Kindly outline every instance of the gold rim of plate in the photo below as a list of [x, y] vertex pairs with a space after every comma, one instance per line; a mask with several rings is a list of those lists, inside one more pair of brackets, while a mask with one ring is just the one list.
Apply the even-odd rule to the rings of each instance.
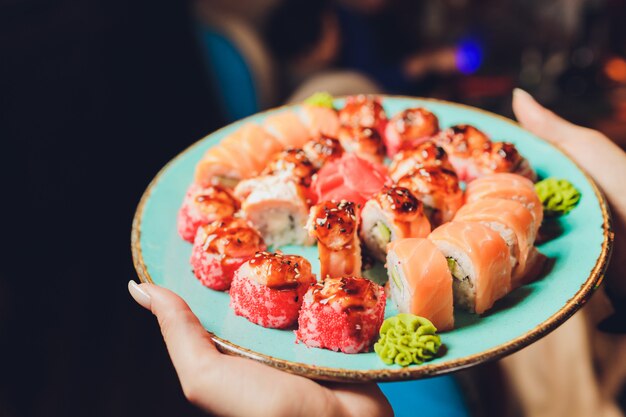
[[[590, 175], [560, 147], [539, 138], [560, 152], [582, 172], [592, 187], [601, 209], [603, 220], [603, 241], [600, 255], [586, 280], [577, 293], [553, 315], [533, 329], [518, 337], [488, 350], [456, 359], [432, 364], [427, 363], [414, 367], [367, 370], [355, 370], [317, 366], [284, 360], [250, 350], [232, 343], [209, 332], [211, 337], [220, 351], [227, 354], [249, 358], [287, 372], [318, 380], [345, 382], [385, 382], [407, 380], [446, 374], [499, 358], [517, 351], [539, 339], [555, 329], [582, 307], [602, 281], [611, 255], [614, 236], [611, 217], [606, 199]], [[140, 241], [141, 233], [141, 225], [145, 204], [150, 196], [153, 188], [167, 168], [182, 156], [200, 144], [208, 137], [230, 126], [230, 124], [213, 132], [189, 146], [166, 164], [156, 175], [145, 190], [137, 207], [132, 224], [131, 247], [134, 266], [141, 282], [154, 283], [143, 260]], [[497, 114], [467, 105], [429, 98], [379, 94], [381, 98], [411, 99], [444, 104], [479, 112], [521, 128], [517, 122]], [[284, 105], [257, 113], [254, 116], [293, 106]]]

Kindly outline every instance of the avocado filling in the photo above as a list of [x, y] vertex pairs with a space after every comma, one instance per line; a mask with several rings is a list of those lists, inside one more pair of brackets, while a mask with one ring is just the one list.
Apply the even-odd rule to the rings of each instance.
[[399, 290], [402, 290], [402, 281], [400, 280], [398, 270], [396, 265], [393, 266], [393, 267], [389, 269], [391, 278]]
[[371, 231], [372, 236], [378, 246], [386, 252], [387, 245], [391, 240], [391, 232], [389, 228], [385, 224], [380, 221], [376, 222]]
[[226, 176], [215, 176], [215, 182], [220, 185], [226, 188], [235, 188], [237, 184], [241, 181], [237, 178], [230, 177]]
[[447, 259], [448, 266], [452, 275], [457, 279], [462, 281], [470, 278], [468, 276], [465, 272], [460, 266], [456, 260], [450, 257], [445, 258]]

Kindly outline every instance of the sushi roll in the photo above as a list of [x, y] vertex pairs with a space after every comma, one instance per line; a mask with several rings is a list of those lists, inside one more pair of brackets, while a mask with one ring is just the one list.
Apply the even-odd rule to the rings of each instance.
[[512, 200], [486, 198], [464, 205], [454, 217], [454, 221], [478, 222], [499, 233], [509, 248], [512, 268], [512, 286], [516, 287], [526, 269], [526, 265], [529, 253], [534, 244], [536, 229], [531, 212], [520, 203]]
[[448, 260], [449, 268], [453, 278], [453, 287], [454, 305], [475, 313], [481, 314], [490, 309], [497, 300], [505, 296], [511, 289], [511, 268], [509, 248], [506, 243], [499, 234], [488, 227], [479, 223], [454, 221], [443, 225], [434, 230], [428, 237]]
[[339, 140], [325, 135], [321, 135], [306, 142], [303, 146], [303, 150], [308, 158], [316, 168], [320, 168], [328, 162], [341, 158], [344, 152], [344, 150]]
[[441, 167], [433, 166], [426, 166], [419, 168], [400, 178], [396, 184], [401, 187], [409, 189], [424, 205], [424, 210], [430, 221], [431, 225], [436, 226], [451, 220], [456, 212], [463, 205], [463, 193], [459, 185], [459, 180], [455, 172]]
[[305, 152], [301, 149], [291, 148], [278, 153], [273, 156], [261, 175], [282, 175], [305, 187], [310, 187], [313, 174], [318, 170], [307, 157]]
[[346, 152], [353, 153], [363, 159], [378, 163], [383, 163], [385, 156], [384, 142], [378, 131], [370, 127], [354, 126], [343, 126], [339, 129], [338, 138], [343, 148]]
[[512, 143], [504, 142], [495, 142], [490, 145], [489, 149], [476, 157], [477, 176], [479, 177], [495, 173], [514, 173], [526, 177], [532, 181], [536, 181], [536, 174], [526, 159], [520, 154]]
[[427, 318], [434, 324], [438, 331], [452, 330], [454, 326], [453, 303], [453, 283], [447, 260], [444, 256], [430, 240], [422, 238], [408, 238], [390, 242], [386, 261], [391, 297], [400, 313], [408, 313]]
[[378, 133], [378, 137], [382, 138], [388, 120], [384, 109], [379, 98], [374, 96], [364, 95], [351, 96], [346, 98], [345, 106], [338, 111], [339, 120], [341, 125], [347, 127], [354, 127], [369, 128], [374, 130]]
[[282, 329], [291, 327], [296, 324], [303, 297], [306, 292], [317, 281], [311, 270], [311, 265], [305, 258], [294, 255], [284, 255], [280, 253], [257, 252], [252, 258], [241, 266], [235, 273], [229, 293], [231, 297], [230, 304], [236, 314], [244, 317], [253, 323], [269, 328], [277, 328]]
[[543, 207], [532, 182], [528, 179], [519, 175], [510, 173], [498, 173], [482, 177], [473, 181], [467, 185], [465, 196], [466, 203], [469, 203], [487, 198], [498, 198], [517, 201], [525, 206], [533, 214], [535, 229], [535, 237], [543, 219]]
[[361, 276], [361, 250], [358, 235], [358, 217], [357, 208], [354, 203], [344, 200], [340, 202], [332, 201], [325, 201], [314, 206], [310, 210], [309, 218], [306, 227], [310, 236], [317, 240], [321, 270], [320, 268], [322, 280], [328, 277]]
[[310, 347], [323, 348], [350, 354], [367, 352], [378, 337], [378, 331], [383, 322], [386, 298], [383, 288], [367, 279], [354, 277], [343, 277], [339, 278], [327, 278], [323, 281], [309, 288], [304, 297], [304, 301], [298, 319], [298, 329], [295, 333], [297, 342], [301, 342]]
[[244, 217], [248, 219], [261, 234], [267, 244], [276, 247], [289, 244], [308, 245], [313, 244], [313, 240], [308, 235], [304, 227], [308, 218], [309, 207], [306, 188], [283, 176], [266, 175], [242, 181], [236, 188], [233, 194], [241, 200], [241, 211]]
[[340, 125], [339, 118], [335, 110], [327, 107], [304, 104], [301, 110], [301, 120], [307, 128], [311, 137], [316, 137], [320, 135], [324, 135], [333, 137], [337, 137]]
[[245, 219], [229, 217], [199, 227], [195, 238], [190, 261], [195, 275], [204, 286], [216, 290], [227, 290], [231, 284], [234, 272], [245, 262], [252, 258], [256, 252], [265, 250], [265, 245], [261, 236]]
[[398, 181], [401, 177], [422, 166], [438, 166], [453, 171], [454, 169], [451, 164], [445, 151], [431, 140], [427, 140], [414, 148], [398, 152], [393, 158], [389, 168], [389, 175], [393, 181]]
[[390, 158], [403, 149], [409, 149], [414, 147], [436, 134], [439, 130], [439, 123], [437, 117], [431, 112], [424, 108], [412, 108], [400, 112], [390, 119], [386, 127], [384, 136], [387, 154]]
[[476, 163], [476, 158], [490, 149], [491, 142], [488, 136], [476, 128], [470, 125], [455, 125], [455, 126], [445, 129], [433, 138], [435, 142], [445, 150], [453, 167], [459, 177], [463, 181], [471, 181], [479, 175]]
[[218, 186], [201, 187], [196, 184], [192, 184], [188, 190], [178, 215], [177, 224], [177, 228], [180, 236], [186, 241], [193, 242], [197, 230], [200, 225], [207, 224], [222, 218], [233, 215], [239, 210], [240, 204], [238, 200], [225, 188]]
[[304, 125], [296, 113], [289, 111], [285, 111], [268, 116], [263, 125], [266, 131], [272, 135], [282, 144], [284, 149], [293, 148], [301, 148], [311, 137], [308, 128]]
[[361, 213], [360, 237], [372, 256], [381, 261], [385, 261], [388, 243], [400, 239], [414, 237], [426, 237], [431, 231], [430, 223], [424, 213], [422, 204], [408, 189], [395, 186], [384, 188], [371, 199], [366, 202]]

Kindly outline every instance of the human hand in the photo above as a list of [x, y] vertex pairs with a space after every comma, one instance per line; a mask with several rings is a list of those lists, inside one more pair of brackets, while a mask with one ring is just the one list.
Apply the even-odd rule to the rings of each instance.
[[[522, 126], [563, 150], [593, 177], [605, 194], [612, 211], [615, 236], [613, 252], [613, 258], [606, 276], [607, 293], [612, 300], [616, 310], [620, 310], [624, 303], [618, 302], [626, 299], [626, 280], [622, 278], [626, 275], [626, 259], [623, 255], [626, 251], [626, 190], [625, 186], [626, 172], [626, 153], [608, 138], [599, 132], [594, 130], [575, 125], [566, 121], [540, 105], [527, 92], [515, 88], [513, 96], [513, 109], [517, 118]], [[621, 321], [622, 331], [625, 323]]]
[[318, 383], [303, 377], [289, 374], [252, 360], [226, 355], [219, 352], [207, 332], [185, 302], [173, 292], [155, 285], [130, 281], [128, 285], [130, 294], [140, 305], [149, 310], [157, 317], [170, 356], [180, 380], [183, 392], [188, 400], [209, 413], [219, 416], [283, 416], [287, 417], [312, 416], [392, 416], [393, 412], [386, 398], [375, 384], [352, 384]]

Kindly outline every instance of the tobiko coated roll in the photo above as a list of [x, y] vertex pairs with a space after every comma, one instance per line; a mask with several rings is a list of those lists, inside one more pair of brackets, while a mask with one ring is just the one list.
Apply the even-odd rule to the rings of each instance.
[[383, 321], [386, 299], [384, 288], [364, 278], [348, 277], [341, 278], [328, 278], [310, 288], [305, 295], [303, 303], [298, 320], [298, 328], [296, 332], [296, 340], [310, 347], [323, 348], [350, 354], [369, 351], [378, 336], [378, 332]]
[[216, 290], [226, 290], [230, 287], [234, 272], [245, 262], [251, 258], [258, 251], [265, 250], [265, 245], [261, 236], [245, 219], [228, 217], [221, 220], [199, 227], [194, 242], [190, 261], [195, 275], [204, 286]]
[[235, 272], [234, 278], [230, 290], [230, 305], [236, 314], [244, 317], [253, 323], [269, 328], [287, 328], [293, 326], [297, 321], [304, 294], [317, 281], [311, 270], [311, 264], [303, 257], [278, 253], [258, 252]]
[[196, 184], [192, 184], [188, 190], [179, 213], [177, 221], [178, 234], [186, 241], [193, 242], [199, 226], [210, 223], [225, 217], [234, 215], [240, 209], [240, 202], [226, 189], [217, 185], [203, 188]]

